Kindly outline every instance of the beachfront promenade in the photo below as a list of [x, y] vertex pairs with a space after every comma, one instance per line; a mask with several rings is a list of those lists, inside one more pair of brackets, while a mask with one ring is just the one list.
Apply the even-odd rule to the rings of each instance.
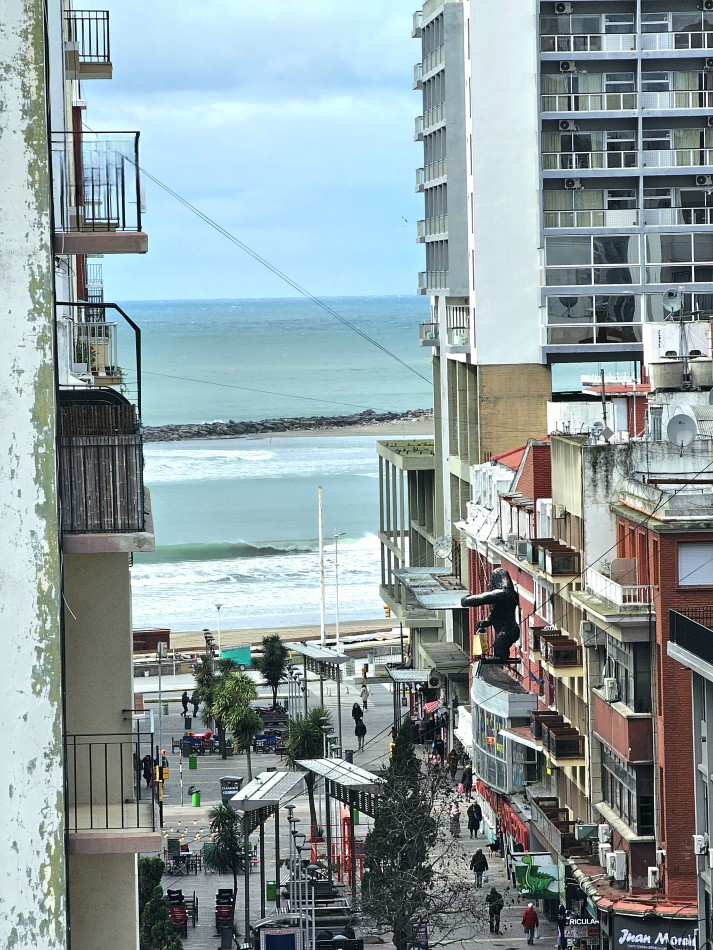
[[[183, 716], [178, 698], [184, 688], [191, 688], [192, 676], [163, 677], [164, 695], [171, 696], [168, 716], [162, 718], [163, 739], [170, 765], [170, 780], [165, 784], [164, 837], [180, 832], [193, 851], [198, 851], [207, 839], [210, 808], [220, 802], [220, 776], [232, 775], [247, 776], [245, 753], [222, 760], [218, 754], [198, 756], [196, 770], [189, 770], [187, 761], [183, 760], [183, 805], [181, 799], [179, 755], [171, 752], [171, 738], [183, 735]], [[473, 892], [473, 926], [450, 940], [451, 945], [466, 948], [471, 946], [504, 948], [525, 945], [520, 920], [525, 901], [508, 888], [502, 859], [486, 852], [490, 866], [490, 881], [505, 897], [506, 906], [502, 918], [503, 937], [493, 939], [488, 932], [487, 915], [480, 910], [487, 890]], [[188, 936], [183, 942], [187, 950], [216, 950], [221, 945], [214, 926], [215, 896], [218, 888], [232, 887], [232, 876], [205, 873], [200, 869], [197, 874], [175, 876], [163, 875], [163, 888], [181, 888], [186, 896], [197, 895], [199, 911], [197, 927], [188, 926]], [[392, 694], [387, 684], [371, 682], [368, 711], [364, 715], [367, 731], [364, 751], [354, 753], [354, 764], [375, 771], [387, 763], [393, 712]], [[358, 698], [358, 687], [349, 683], [342, 686], [342, 712], [344, 748], [356, 750], [357, 745], [351, 713], [352, 705]], [[250, 917], [253, 922], [261, 917], [261, 898], [268, 914], [275, 908], [274, 901], [267, 901], [261, 893], [259, 864], [250, 870]], [[275, 867], [274, 819], [270, 817], [265, 827], [265, 880], [274, 881], [281, 877]], [[286, 768], [278, 755], [252, 754], [253, 776], [272, 768]], [[467, 875], [470, 858], [477, 846], [485, 846], [484, 838], [472, 842], [467, 836], [466, 823], [463, 819], [463, 836], [460, 841], [464, 859], [459, 871]], [[300, 793], [289, 803], [295, 806], [294, 814], [300, 821], [299, 829], [308, 834], [309, 824], [307, 796]], [[289, 852], [289, 834], [286, 811], [283, 807], [280, 822], [280, 854], [283, 861]], [[236, 920], [242, 939], [244, 914], [244, 878], [239, 876]], [[336, 731], [337, 703], [335, 686], [325, 684], [325, 705], [331, 712]], [[540, 944], [555, 946], [555, 928], [542, 920]], [[362, 814], [355, 830], [358, 838], [366, 837], [372, 820]], [[201, 806], [193, 808], [187, 788], [192, 785], [201, 790]], [[309, 707], [319, 702], [317, 683], [310, 682]], [[153, 680], [141, 683], [147, 699], [151, 701]], [[387, 933], [380, 936], [387, 947], [392, 945]], [[258, 831], [250, 837], [257, 851]]]

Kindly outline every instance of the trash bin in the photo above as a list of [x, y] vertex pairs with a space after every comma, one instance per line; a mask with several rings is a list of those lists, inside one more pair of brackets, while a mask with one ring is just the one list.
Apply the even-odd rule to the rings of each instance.
[[182, 754], [184, 758], [190, 757], [192, 750], [192, 743], [190, 737], [184, 736], [181, 743], [182, 749]]
[[344, 758], [347, 763], [353, 764], [354, 750], [348, 749], [344, 751]]
[[275, 881], [268, 880], [266, 883], [266, 899], [270, 901], [275, 901], [277, 894], [277, 885]]
[[188, 789], [188, 793], [191, 797], [191, 801], [192, 807], [200, 807], [201, 801], [201, 793], [199, 789], [194, 785], [190, 785]]
[[352, 811], [352, 821], [353, 825], [359, 825], [360, 821], [360, 814], [357, 809], [353, 808]]
[[197, 770], [197, 756], [194, 752], [189, 755], [189, 770]]
[[231, 924], [227, 923], [222, 923], [220, 930], [220, 940], [221, 938], [220, 946], [221, 950], [232, 950], [233, 946], [233, 929]]
[[162, 704], [163, 710], [163, 715], [166, 716], [169, 714], [169, 709], [168, 704], [169, 703], [165, 702]]
[[224, 776], [220, 777], [221, 799], [224, 804], [230, 801], [241, 789], [243, 781], [243, 776]]
[[187, 715], [185, 716], [184, 717], [184, 729], [188, 731], [192, 729], [192, 717]]

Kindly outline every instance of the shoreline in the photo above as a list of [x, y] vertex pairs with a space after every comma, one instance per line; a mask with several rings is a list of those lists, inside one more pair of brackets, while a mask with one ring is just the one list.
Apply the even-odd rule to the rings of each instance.
[[365, 436], [378, 435], [397, 435], [416, 436], [434, 434], [433, 410], [416, 409], [401, 413], [379, 413], [369, 410], [360, 413], [342, 416], [321, 416], [269, 419], [245, 422], [234, 421], [194, 424], [172, 424], [144, 427], [144, 442], [149, 443], [215, 439], [289, 437], [302, 436], [335, 436], [354, 433]]
[[[277, 627], [260, 627], [223, 630], [221, 634], [221, 647], [226, 648], [250, 645], [259, 646], [264, 636], [278, 633], [283, 641], [289, 642], [320, 639], [320, 629], [318, 624], [300, 624]], [[340, 637], [381, 633], [389, 635], [395, 628], [398, 633], [398, 623], [393, 617], [368, 620], [354, 620], [340, 621]], [[185, 651], [190, 648], [205, 649], [202, 631], [184, 631], [174, 630], [168, 627], [171, 631], [170, 636], [171, 648]], [[336, 632], [334, 623], [327, 623], [325, 627], [326, 637], [333, 639]], [[212, 628], [213, 635], [216, 636], [216, 629]]]

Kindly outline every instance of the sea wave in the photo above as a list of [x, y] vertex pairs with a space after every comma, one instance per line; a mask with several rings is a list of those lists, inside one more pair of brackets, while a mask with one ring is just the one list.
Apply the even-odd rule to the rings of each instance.
[[136, 563], [174, 563], [186, 561], [209, 561], [282, 556], [289, 554], [308, 554], [316, 549], [317, 540], [301, 542], [269, 542], [258, 544], [251, 544], [245, 541], [184, 544], [157, 546], [154, 552], [135, 555]]

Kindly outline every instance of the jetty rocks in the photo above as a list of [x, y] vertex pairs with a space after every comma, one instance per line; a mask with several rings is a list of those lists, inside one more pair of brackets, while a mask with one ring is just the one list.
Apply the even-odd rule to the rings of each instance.
[[144, 441], [149, 442], [174, 441], [236, 437], [267, 433], [276, 434], [291, 432], [303, 432], [334, 429], [355, 428], [386, 423], [405, 423], [431, 420], [433, 415], [431, 410], [416, 409], [401, 413], [395, 412], [379, 412], [368, 410], [348, 415], [318, 416], [266, 419], [258, 421], [235, 421], [194, 424], [176, 424], [144, 427]]

